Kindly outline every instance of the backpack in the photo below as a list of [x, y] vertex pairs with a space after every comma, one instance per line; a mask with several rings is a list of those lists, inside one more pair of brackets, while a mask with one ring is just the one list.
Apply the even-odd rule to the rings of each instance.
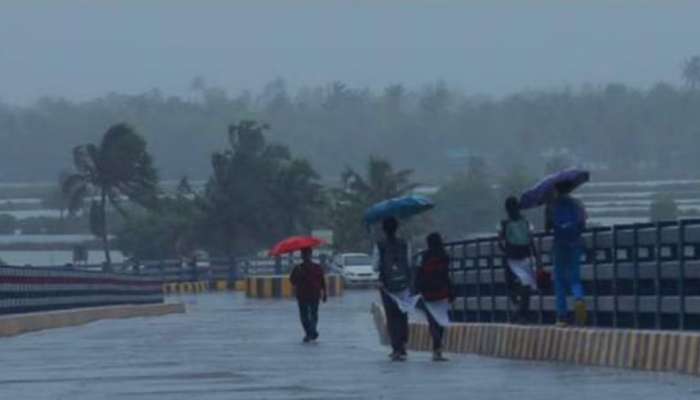
[[582, 220], [582, 211], [580, 205], [573, 199], [569, 197], [562, 197], [556, 202], [552, 211], [552, 221], [555, 241], [564, 244], [575, 244], [579, 242], [582, 234], [581, 226]]
[[531, 232], [529, 223], [524, 217], [517, 220], [508, 220], [504, 222], [504, 233], [505, 239], [508, 245], [520, 247], [521, 246], [529, 246], [531, 242]]
[[395, 241], [390, 243], [385, 241], [378, 243], [379, 257], [379, 268], [383, 277], [383, 283], [386, 289], [391, 292], [399, 292], [408, 288], [410, 283], [409, 270], [407, 255], [408, 248], [406, 242], [400, 239], [396, 239]]
[[505, 244], [505, 257], [512, 259], [522, 259], [531, 256], [531, 232], [529, 223], [524, 217], [517, 220], [506, 220], [501, 222], [501, 228]]

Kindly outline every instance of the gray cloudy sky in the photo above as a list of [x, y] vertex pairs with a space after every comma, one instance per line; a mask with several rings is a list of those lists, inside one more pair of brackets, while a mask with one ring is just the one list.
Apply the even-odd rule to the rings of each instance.
[[167, 93], [184, 94], [192, 78], [201, 75], [209, 82], [233, 91], [257, 88], [275, 77], [283, 77], [293, 86], [341, 80], [353, 85], [376, 87], [398, 82], [414, 87], [440, 79], [471, 92], [498, 95], [529, 88], [546, 88], [617, 81], [644, 87], [659, 80], [678, 82], [681, 61], [693, 54], [700, 54], [700, 1], [599, 1], [528, 1], [524, 0], [458, 1], [213, 1], [143, 0], [139, 1], [3, 0], [0, 4], [0, 99], [12, 103], [27, 103], [45, 94], [83, 99], [114, 91], [132, 93], [159, 87]]

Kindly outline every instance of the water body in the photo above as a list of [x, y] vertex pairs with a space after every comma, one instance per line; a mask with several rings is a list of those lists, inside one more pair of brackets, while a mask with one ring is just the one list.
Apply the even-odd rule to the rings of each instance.
[[66, 244], [78, 244], [97, 240], [95, 236], [90, 234], [61, 234], [57, 235], [41, 234], [25, 234], [27, 235], [20, 234], [18, 235], [0, 235], [0, 244], [15, 244], [19, 243], [24, 244], [59, 243]]
[[0, 211], [0, 214], [4, 214], [12, 216], [17, 219], [23, 219], [41, 217], [60, 218], [61, 214], [61, 210], [47, 209], [34, 209], [30, 210], [22, 210], [4, 211]]
[[154, 318], [97, 322], [83, 327], [68, 328], [0, 339], [0, 398], [31, 400], [69, 399], [74, 400], [148, 400], [315, 399], [319, 400], [402, 399], [575, 400], [608, 399], [624, 400], [657, 399], [687, 400], [700, 398], [700, 379], [691, 377], [600, 368], [585, 368], [553, 363], [515, 361], [467, 355], [450, 355], [451, 363], [434, 364], [426, 353], [411, 353], [407, 363], [391, 363], [386, 356], [388, 350], [380, 345], [369, 314], [369, 304], [377, 298], [374, 291], [346, 292], [346, 297], [331, 300], [321, 307], [320, 342], [314, 345], [302, 345], [296, 306], [293, 301], [251, 300], [238, 293], [214, 294], [182, 298], [190, 305], [188, 314]]

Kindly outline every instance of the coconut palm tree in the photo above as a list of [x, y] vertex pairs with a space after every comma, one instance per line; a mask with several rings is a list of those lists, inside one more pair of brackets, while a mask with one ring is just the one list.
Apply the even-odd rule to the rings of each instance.
[[62, 189], [68, 199], [68, 211], [73, 214], [84, 208], [85, 201], [90, 201], [89, 216], [91, 232], [102, 240], [107, 264], [111, 266], [107, 212], [108, 204], [125, 217], [127, 213], [122, 203], [124, 199], [149, 209], [155, 208], [157, 201], [157, 172], [153, 165], [151, 155], [147, 152], [145, 140], [128, 125], [122, 123], [110, 127], [104, 135], [99, 145], [91, 144], [79, 145], [73, 149], [74, 172], [63, 180]]
[[204, 225], [208, 228], [204, 239], [214, 251], [222, 253], [250, 252], [269, 245], [283, 237], [310, 230], [317, 210], [323, 205], [319, 177], [307, 160], [294, 158], [287, 147], [267, 142], [264, 132], [270, 127], [255, 121], [245, 120], [229, 126], [229, 146], [226, 150], [214, 153], [212, 157], [213, 174], [207, 184], [202, 200], [206, 209]]
[[371, 204], [390, 198], [399, 196], [413, 190], [417, 185], [409, 181], [413, 171], [409, 169], [395, 171], [390, 162], [384, 159], [370, 155], [367, 165], [366, 174], [364, 177], [360, 174], [352, 169], [348, 168], [342, 175], [342, 182], [346, 193], [359, 197], [365, 202]]
[[417, 185], [411, 182], [412, 169], [395, 170], [389, 161], [378, 157], [371, 156], [368, 161], [365, 176], [349, 168], [342, 175], [342, 189], [335, 191], [334, 201], [332, 213], [334, 220], [334, 234], [338, 237], [334, 239], [339, 250], [363, 250], [369, 246], [369, 238], [361, 223], [364, 212], [369, 206], [380, 201], [406, 194], [414, 189]]

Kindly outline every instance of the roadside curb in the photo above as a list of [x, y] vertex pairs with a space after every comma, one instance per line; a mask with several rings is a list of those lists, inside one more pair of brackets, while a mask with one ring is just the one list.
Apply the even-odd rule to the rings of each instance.
[[[598, 366], [650, 371], [673, 372], [700, 376], [700, 332], [683, 332], [646, 330], [589, 328], [560, 328], [552, 326], [528, 326], [494, 323], [454, 323], [446, 330], [444, 340], [444, 351], [456, 353], [469, 353], [502, 358], [537, 361], [562, 362], [577, 365]], [[428, 327], [426, 323], [410, 322], [408, 348], [417, 351], [430, 351], [432, 347]], [[388, 346], [389, 342], [384, 311], [380, 305], [374, 303], [371, 310], [381, 344]]]
[[185, 305], [181, 303], [168, 303], [164, 304], [126, 305], [85, 308], [66, 310], [0, 316], [0, 337], [8, 337], [36, 331], [82, 325], [99, 320], [132, 318], [137, 317], [151, 317], [186, 312]]

